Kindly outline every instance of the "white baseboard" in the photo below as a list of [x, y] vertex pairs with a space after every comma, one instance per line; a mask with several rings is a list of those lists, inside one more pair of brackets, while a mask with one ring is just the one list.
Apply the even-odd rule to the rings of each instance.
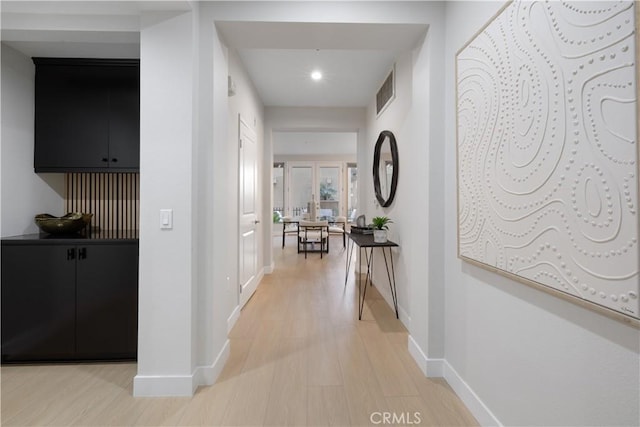
[[408, 337], [408, 350], [420, 369], [426, 377], [443, 377], [463, 402], [478, 421], [481, 426], [503, 426], [498, 419], [448, 362], [446, 359], [429, 359], [418, 344], [410, 334]]
[[275, 264], [273, 261], [269, 266], [265, 266], [264, 271], [265, 274], [272, 274], [275, 268]]
[[429, 359], [424, 353], [420, 347], [410, 334], [408, 337], [408, 350], [420, 369], [426, 377], [444, 377], [444, 367], [445, 359]]
[[163, 376], [141, 375], [135, 375], [133, 385], [133, 397], [175, 397], [192, 396], [197, 386], [194, 381], [193, 375], [175, 376]]
[[257, 277], [256, 278], [257, 282], [256, 289], [260, 286], [262, 279], [264, 278], [266, 267], [263, 267], [258, 273]]
[[198, 386], [213, 384], [222, 371], [230, 353], [230, 343], [228, 339], [215, 360], [210, 366], [198, 366], [191, 375], [178, 376], [144, 375], [138, 375], [134, 376], [133, 391], [133, 397], [189, 397], [193, 395]]
[[471, 388], [460, 376], [452, 366], [444, 359], [444, 378], [478, 421], [481, 426], [501, 426], [503, 425], [485, 404], [481, 400]]
[[208, 366], [203, 366], [197, 367], [194, 373], [194, 382], [196, 383], [196, 387], [204, 385], [213, 385], [222, 371], [230, 354], [230, 341], [226, 340], [225, 344], [212, 364]]
[[227, 334], [230, 334], [229, 333], [236, 323], [240, 315], [241, 311], [241, 309], [239, 305], [237, 305], [234, 309], [230, 316], [228, 317], [227, 324]]

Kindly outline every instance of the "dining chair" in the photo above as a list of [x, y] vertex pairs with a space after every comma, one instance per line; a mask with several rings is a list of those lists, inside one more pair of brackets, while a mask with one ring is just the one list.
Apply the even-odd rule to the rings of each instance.
[[[304, 252], [306, 259], [308, 252], [320, 252], [321, 258], [322, 258], [324, 252], [328, 253], [329, 249], [329, 226], [328, 221], [312, 221], [302, 220], [298, 222], [298, 253]], [[309, 250], [309, 245], [313, 247], [317, 244], [319, 245], [319, 249], [313, 249]]]
[[329, 223], [329, 235], [342, 235], [343, 244], [343, 248], [346, 248], [346, 217], [342, 216], [339, 216]]
[[281, 220], [283, 228], [282, 231], [282, 246], [284, 249], [285, 243], [285, 238], [287, 234], [298, 234], [298, 228], [297, 221], [295, 221], [289, 216], [282, 216]]

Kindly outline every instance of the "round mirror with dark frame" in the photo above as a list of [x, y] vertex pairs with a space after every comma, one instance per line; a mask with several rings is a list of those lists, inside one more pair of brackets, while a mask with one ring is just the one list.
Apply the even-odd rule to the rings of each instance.
[[373, 171], [374, 185], [377, 200], [382, 207], [389, 207], [393, 201], [396, 192], [398, 177], [398, 151], [395, 136], [391, 131], [385, 130], [380, 133], [376, 143], [374, 153]]

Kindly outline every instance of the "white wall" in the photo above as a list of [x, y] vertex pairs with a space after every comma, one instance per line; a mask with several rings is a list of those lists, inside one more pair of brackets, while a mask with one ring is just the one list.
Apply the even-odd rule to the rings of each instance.
[[[169, 19], [157, 21], [155, 16], [145, 16], [149, 21], [141, 31], [140, 144], [141, 162], [139, 292], [138, 374], [134, 381], [134, 395], [190, 395], [194, 387], [192, 379], [194, 334], [192, 317], [197, 313], [193, 306], [194, 278], [193, 266], [194, 246], [192, 235], [193, 222], [192, 177], [194, 140], [193, 119], [196, 114], [193, 103], [194, 65], [192, 13], [185, 13]], [[173, 230], [160, 230], [159, 209], [173, 209]]]
[[276, 132], [273, 137], [274, 156], [283, 155], [346, 155], [351, 155], [355, 157], [357, 145], [357, 134], [349, 132]]
[[[502, 7], [503, 2], [447, 2], [446, 81], [446, 134], [445, 145], [446, 165], [444, 178], [445, 228], [446, 304], [446, 361], [493, 413], [495, 418], [481, 409], [477, 412], [486, 423], [498, 421], [506, 425], [638, 425], [640, 418], [640, 333], [637, 329], [556, 297], [463, 262], [456, 255], [456, 213], [455, 67], [455, 52]], [[470, 405], [478, 408], [471, 398]]]
[[[411, 321], [409, 302], [410, 283], [413, 279], [410, 275], [413, 246], [416, 241], [413, 236], [419, 235], [419, 240], [424, 241], [424, 250], [420, 250], [421, 256], [426, 256], [427, 231], [425, 226], [416, 231], [414, 220], [418, 215], [422, 224], [427, 224], [426, 209], [427, 192], [423, 190], [429, 181], [428, 169], [425, 165], [426, 156], [421, 160], [420, 151], [414, 152], [415, 137], [409, 117], [412, 105], [413, 85], [413, 64], [411, 52], [404, 52], [396, 59], [395, 72], [395, 98], [377, 118], [376, 115], [375, 94], [373, 94], [367, 110], [367, 148], [366, 163], [362, 165], [359, 184], [366, 188], [368, 196], [366, 205], [361, 206], [368, 222], [375, 216], [386, 216], [392, 219], [394, 223], [389, 226], [388, 238], [400, 245], [398, 249], [394, 249], [394, 261], [397, 285], [398, 303], [401, 320], [409, 329]], [[379, 135], [382, 130], [389, 130], [394, 134], [398, 148], [398, 168], [393, 172], [398, 173], [398, 185], [394, 201], [389, 208], [381, 208], [375, 196], [372, 177], [374, 148]], [[388, 302], [393, 306], [386, 270], [383, 262], [376, 262], [373, 280], [378, 289]], [[421, 262], [423, 270], [419, 280], [424, 281], [428, 271], [427, 264], [423, 258]], [[375, 256], [381, 259], [382, 253], [377, 252]]]
[[288, 155], [282, 154], [280, 155], [274, 155], [273, 159], [275, 163], [276, 162], [287, 162], [294, 161], [298, 162], [303, 161], [309, 161], [350, 162], [357, 162], [357, 154], [349, 155], [310, 155], [312, 154], [304, 155]]
[[49, 213], [56, 216], [62, 216], [64, 207], [64, 174], [34, 174], [34, 104], [35, 88], [34, 84], [35, 68], [32, 60], [9, 46], [1, 44], [1, 103], [2, 107], [1, 114], [1, 229], [0, 234], [4, 237], [39, 232], [33, 220], [35, 215], [41, 213]]
[[[367, 219], [380, 215], [392, 218], [389, 238], [399, 244], [395, 268], [400, 318], [409, 330], [409, 350], [422, 370], [429, 376], [441, 376], [444, 353], [444, 273], [442, 259], [442, 229], [443, 211], [441, 190], [443, 169], [442, 143], [444, 132], [442, 113], [444, 69], [441, 65], [444, 41], [444, 9], [441, 3], [433, 3], [428, 15], [422, 19], [431, 25], [425, 38], [414, 51], [403, 54], [396, 60], [396, 99], [376, 118], [374, 99], [369, 106], [367, 116], [367, 149], [365, 170], [371, 170], [375, 143], [381, 130], [391, 130], [396, 137], [399, 154], [398, 187], [395, 200], [389, 208], [381, 208], [375, 200], [372, 180], [363, 180], [369, 203], [366, 210]], [[381, 293], [390, 304], [392, 300], [383, 265], [379, 263], [373, 277]]]
[[237, 258], [230, 250], [228, 244], [236, 245], [234, 226], [236, 222], [237, 186], [233, 177], [237, 170], [231, 163], [236, 148], [228, 143], [228, 135], [233, 131], [227, 127], [230, 119], [227, 79], [229, 72], [228, 52], [218, 36], [211, 16], [204, 4], [199, 4], [199, 21], [198, 54], [199, 58], [197, 95], [199, 103], [198, 126], [198, 147], [194, 161], [198, 166], [198, 197], [194, 202], [198, 209], [197, 231], [198, 287], [197, 340], [198, 352], [196, 381], [201, 385], [213, 383], [224, 365], [229, 354], [228, 329], [234, 318], [234, 310], [237, 306], [237, 288], [232, 281], [233, 274], [237, 269]]

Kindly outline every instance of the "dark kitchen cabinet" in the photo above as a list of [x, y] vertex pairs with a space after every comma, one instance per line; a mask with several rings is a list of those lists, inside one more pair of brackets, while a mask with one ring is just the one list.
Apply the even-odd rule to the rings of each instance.
[[34, 162], [35, 172], [130, 172], [139, 170], [139, 60], [32, 58], [36, 66], [35, 89], [35, 141]]
[[95, 355], [100, 355], [105, 358], [130, 358], [135, 356], [137, 345], [137, 295], [138, 245], [92, 245], [78, 248], [76, 296], [76, 353], [81, 358], [90, 358]]
[[137, 341], [137, 306], [138, 242], [119, 243], [114, 241], [107, 242], [69, 243], [62, 241], [52, 243], [39, 241], [6, 243], [3, 239], [2, 246], [2, 362], [132, 359], [136, 357]]
[[70, 259], [72, 247], [53, 245], [38, 245], [36, 246], [20, 246], [2, 247], [1, 293], [2, 325], [2, 355], [10, 358], [14, 356], [28, 360], [46, 359], [51, 360], [67, 359], [75, 353], [75, 259]]

